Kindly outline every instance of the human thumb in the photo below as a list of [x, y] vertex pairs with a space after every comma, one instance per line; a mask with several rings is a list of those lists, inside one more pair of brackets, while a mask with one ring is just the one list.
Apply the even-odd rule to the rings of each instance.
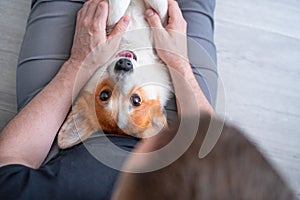
[[127, 29], [130, 19], [128, 16], [123, 16], [120, 20], [115, 26], [109, 36], [109, 38], [111, 38], [117, 35], [124, 33]]
[[160, 17], [159, 16], [153, 9], [147, 9], [145, 13], [145, 16], [150, 26], [154, 28], [163, 28]]

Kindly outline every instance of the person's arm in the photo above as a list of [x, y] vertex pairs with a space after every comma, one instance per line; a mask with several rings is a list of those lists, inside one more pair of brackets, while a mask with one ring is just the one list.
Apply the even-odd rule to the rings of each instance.
[[113, 37], [123, 33], [126, 29], [128, 24], [129, 18], [125, 16], [120, 21], [113, 30], [110, 35], [106, 36], [106, 22], [108, 14], [108, 5], [106, 1], [98, 0], [89, 0], [78, 13], [77, 18], [77, 24], [70, 59], [62, 66], [60, 70], [50, 83], [27, 104], [9, 123], [3, 130], [0, 136], [0, 167], [9, 164], [21, 164], [33, 168], [38, 168], [46, 157], [50, 149], [56, 134], [64, 120], [72, 103], [72, 99], [88, 80], [91, 74], [111, 56], [117, 48], [120, 37]]
[[213, 115], [214, 111], [201, 89], [194, 75], [187, 56], [187, 24], [183, 17], [180, 9], [176, 1], [172, 0], [169, 0], [169, 7], [168, 11], [169, 17], [167, 26], [164, 29], [158, 14], [153, 10], [149, 8], [146, 12], [146, 18], [153, 31], [155, 47], [159, 57], [168, 65], [177, 101], [179, 114], [193, 114], [193, 112], [207, 112]]

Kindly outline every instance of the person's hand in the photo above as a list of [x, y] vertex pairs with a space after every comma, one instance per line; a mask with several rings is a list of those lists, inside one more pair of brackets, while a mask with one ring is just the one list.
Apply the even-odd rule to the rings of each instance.
[[85, 3], [78, 13], [77, 18], [76, 28], [71, 53], [70, 60], [79, 64], [85, 63], [86, 66], [95, 65], [98, 67], [103, 64], [114, 54], [118, 47], [122, 33], [126, 31], [129, 21], [129, 17], [127, 16], [122, 17], [108, 36], [106, 33], [106, 24], [108, 16], [108, 2], [101, 0], [90, 0]]
[[187, 39], [186, 35], [187, 31], [187, 24], [183, 17], [180, 9], [177, 2], [174, 0], [168, 0], [168, 13], [169, 17], [167, 26], [163, 27], [161, 20], [158, 14], [152, 9], [146, 10], [146, 18], [153, 31], [154, 43], [158, 56], [168, 65], [172, 67], [178, 66], [178, 62], [187, 61]]

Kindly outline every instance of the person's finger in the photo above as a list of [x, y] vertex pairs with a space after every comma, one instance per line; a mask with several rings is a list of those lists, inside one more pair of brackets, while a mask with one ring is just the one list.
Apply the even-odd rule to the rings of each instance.
[[117, 35], [124, 33], [126, 31], [130, 21], [130, 17], [128, 16], [123, 16], [115, 26], [108, 37], [108, 39], [109, 39]]
[[85, 2], [82, 7], [79, 11], [78, 13], [80, 16], [80, 20], [84, 20], [82, 19], [85, 18], [88, 12], [89, 7], [91, 3], [95, 1], [96, 0], [90, 0], [86, 2]]
[[187, 25], [185, 20], [183, 16], [180, 8], [177, 2], [178, 1], [172, 0], [168, 0], [168, 13], [169, 15], [168, 24], [166, 27], [167, 30], [173, 30], [177, 32], [186, 33], [186, 27]]
[[94, 16], [95, 21], [97, 21], [100, 26], [100, 28], [104, 28], [104, 29], [106, 28], [106, 24], [108, 15], [108, 2], [106, 1], [100, 1], [102, 2], [98, 3], [97, 9]]
[[98, 3], [96, 11], [94, 17], [93, 22], [93, 26], [92, 28], [94, 32], [100, 32], [101, 36], [100, 34], [101, 39], [107, 38], [106, 37], [106, 23], [108, 15], [108, 3], [106, 1], [102, 1]]
[[168, 9], [169, 13], [168, 13], [170, 17], [174, 17], [178, 16], [181, 17], [182, 15], [181, 10], [177, 2], [178, 1], [172, 0], [168, 0]]
[[99, 1], [101, 0], [89, 0], [91, 1], [90, 4], [87, 5], [87, 9], [85, 15], [84, 17], [83, 15], [83, 22], [85, 26], [86, 24], [86, 26], [90, 24], [92, 24], [94, 16], [98, 7]]
[[145, 15], [146, 18], [149, 24], [152, 28], [163, 28], [163, 26], [160, 18], [158, 14], [152, 9], [147, 9]]
[[168, 9], [169, 19], [168, 24], [176, 23], [180, 20], [183, 20], [184, 19], [180, 8], [177, 2], [178, 1], [173, 0], [169, 0]]

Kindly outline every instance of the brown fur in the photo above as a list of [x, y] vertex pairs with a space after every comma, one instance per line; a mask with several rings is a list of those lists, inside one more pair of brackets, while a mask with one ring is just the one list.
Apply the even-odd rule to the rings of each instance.
[[[105, 89], [110, 89], [113, 93], [109, 100], [109, 103], [116, 103], [117, 99], [119, 99], [119, 91], [114, 88], [114, 82], [107, 78], [99, 82], [93, 94], [87, 91], [83, 90], [76, 100], [74, 105], [58, 135], [58, 146], [63, 149], [70, 147], [86, 139], [93, 133], [99, 130], [103, 130], [106, 134], [127, 137], [145, 137], [145, 131], [154, 130], [157, 132], [162, 128], [167, 126], [166, 118], [162, 111], [162, 107], [159, 100], [144, 100], [140, 107], [134, 107], [134, 111], [129, 118], [131, 120], [128, 126], [121, 130], [117, 124], [119, 108], [107, 108], [107, 102], [104, 102], [99, 99], [100, 93]], [[138, 92], [142, 99], [146, 99], [144, 91], [140, 88], [135, 91]], [[130, 99], [130, 95], [134, 92], [132, 90], [125, 99]]]
[[[111, 89], [109, 90], [114, 91], [113, 86], [109, 79], [104, 79], [98, 86], [96, 90], [94, 95], [95, 105], [95, 109], [97, 118], [99, 125], [104, 132], [113, 134], [114, 135], [125, 135], [125, 134], [118, 126], [116, 120], [115, 122], [116, 115], [119, 113], [115, 113], [111, 110], [107, 110], [105, 107], [106, 102], [103, 102], [99, 100], [99, 96], [102, 90], [107, 89]], [[118, 94], [114, 92], [111, 97], [112, 99], [117, 98]]]
[[[76, 101], [76, 102], [73, 106], [72, 110], [69, 114], [66, 120], [68, 122], [64, 125], [69, 127], [71, 128], [64, 127], [62, 131], [59, 133], [58, 138], [58, 143], [61, 149], [62, 148], [67, 148], [79, 143], [83, 140], [87, 138], [94, 132], [98, 130], [99, 128], [98, 122], [97, 122], [94, 110], [94, 104], [89, 103], [93, 99], [93, 95], [85, 91], [81, 93], [81, 94]], [[71, 142], [70, 142], [69, 138], [77, 138], [77, 139]]]
[[[118, 99], [118, 92], [114, 90], [113, 85], [108, 78], [102, 81], [98, 86], [94, 95], [95, 105], [95, 109], [99, 125], [103, 131], [109, 134], [118, 135], [124, 136], [128, 134], [139, 133], [143, 133], [147, 129], [153, 125], [153, 119], [164, 122], [164, 125], [167, 126], [166, 119], [165, 115], [162, 112], [162, 107], [159, 100], [144, 100], [146, 96], [145, 92], [141, 89], [137, 89], [135, 92], [139, 94], [143, 100], [141, 106], [135, 107], [133, 112], [129, 117], [131, 121], [132, 127], [128, 127], [124, 130], [121, 130], [118, 126], [116, 121], [117, 119], [117, 111], [106, 109], [106, 102], [102, 102], [99, 98], [100, 93], [105, 89], [109, 89], [112, 91], [114, 91], [109, 101], [114, 101], [114, 99]], [[130, 91], [125, 99], [130, 99], [130, 95], [134, 93], [133, 91]], [[138, 137], [144, 137], [144, 135], [138, 135]]]
[[[135, 89], [129, 93], [130, 95], [134, 93], [135, 93], [139, 94], [142, 98], [142, 102], [141, 106], [137, 107], [135, 107], [133, 113], [129, 116], [131, 121], [134, 126], [135, 127], [130, 127], [131, 130], [135, 130], [135, 132], [140, 133], [142, 133], [147, 129], [152, 126], [154, 127], [152, 128], [157, 128], [155, 123], [158, 122], [162, 122], [164, 127], [167, 127], [167, 122], [166, 117], [162, 112], [162, 106], [160, 103], [159, 98], [158, 96], [156, 100], [145, 100], [146, 95], [143, 89], [139, 88], [140, 89]], [[147, 137], [144, 135], [139, 135], [139, 137]], [[129, 99], [129, 97], [126, 98]]]
[[129, 115], [131, 120], [137, 127], [138, 132], [143, 132], [143, 131], [151, 126], [152, 126], [152, 119], [160, 119], [166, 123], [165, 116], [162, 114], [160, 102], [157, 100], [151, 100], [147, 101], [144, 101], [142, 105], [134, 110], [133, 114]]

